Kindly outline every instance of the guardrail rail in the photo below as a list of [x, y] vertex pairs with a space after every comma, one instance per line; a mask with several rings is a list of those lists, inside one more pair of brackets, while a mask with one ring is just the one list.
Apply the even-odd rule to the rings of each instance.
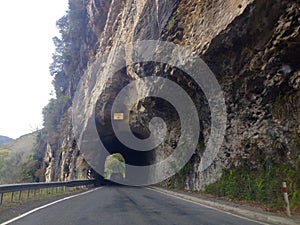
[[11, 193], [10, 200], [10, 202], [13, 202], [14, 196], [15, 193], [18, 192], [18, 198], [19, 202], [21, 199], [21, 195], [23, 191], [27, 191], [27, 199], [28, 199], [30, 195], [30, 191], [34, 190], [33, 191], [33, 195], [35, 200], [37, 190], [47, 189], [51, 188], [55, 188], [57, 193], [61, 187], [65, 190], [66, 188], [75, 187], [82, 187], [90, 185], [94, 185], [94, 180], [92, 179], [88, 179], [90, 180], [78, 180], [74, 181], [58, 182], [49, 182], [33, 183], [13, 184], [4, 185], [0, 185], [0, 205], [2, 205], [3, 201], [3, 195], [7, 193]]

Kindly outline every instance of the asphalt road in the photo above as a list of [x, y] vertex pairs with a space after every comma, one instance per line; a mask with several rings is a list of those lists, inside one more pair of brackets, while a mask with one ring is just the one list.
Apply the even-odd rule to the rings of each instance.
[[244, 219], [212, 209], [208, 208], [151, 190], [145, 188], [141, 188], [118, 186], [105, 186], [89, 193], [65, 200], [38, 210], [10, 224], [17, 225], [51, 225], [55, 224], [68, 225], [101, 225], [99, 224], [110, 225], [141, 225], [145, 224], [150, 225], [166, 225], [170, 224], [189, 225], [202, 225], [233, 224], [242, 225], [259, 224], [248, 220]]

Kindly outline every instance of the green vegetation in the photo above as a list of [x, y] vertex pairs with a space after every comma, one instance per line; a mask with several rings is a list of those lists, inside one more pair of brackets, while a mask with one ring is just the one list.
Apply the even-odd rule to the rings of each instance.
[[198, 155], [202, 153], [205, 149], [204, 141], [203, 143], [202, 141], [198, 143], [197, 147], [196, 152], [180, 171], [170, 178], [169, 178], [167, 186], [170, 188], [175, 189], [184, 189], [186, 184], [186, 178], [192, 176], [190, 175], [194, 173], [194, 165], [198, 163], [200, 160]]
[[260, 202], [274, 209], [284, 209], [285, 204], [284, 202], [282, 190], [282, 182], [287, 181], [290, 197], [291, 207], [294, 208], [299, 207], [300, 199], [299, 177], [295, 169], [285, 164], [286, 165], [281, 165], [275, 168], [271, 167], [267, 170], [258, 172], [256, 171], [249, 171], [241, 166], [223, 171], [223, 174], [220, 180], [213, 184], [208, 185], [206, 188], [206, 192], [219, 196], [223, 196], [234, 199], [252, 201]]
[[281, 94], [277, 96], [273, 107], [272, 114], [274, 118], [281, 120], [290, 120], [292, 119], [297, 120], [300, 116], [299, 112], [300, 104], [300, 91], [293, 93], [288, 93], [284, 95], [281, 95]]
[[0, 148], [3, 149], [7, 149], [19, 152], [30, 152], [34, 147], [35, 141], [36, 143], [37, 133], [39, 132], [32, 132], [34, 133], [27, 134], [22, 136], [15, 140], [13, 140], [2, 145], [1, 146]]
[[0, 159], [6, 158], [11, 151], [11, 150], [4, 149], [0, 149]]
[[86, 55], [85, 58], [82, 54], [82, 47], [81, 42], [85, 40], [85, 35], [87, 35], [87, 24], [88, 20], [85, 5], [80, 1], [69, 0], [69, 10], [67, 14], [57, 21], [56, 25], [59, 30], [61, 37], [54, 37], [53, 41], [56, 47], [56, 51], [53, 55], [53, 61], [49, 68], [51, 75], [55, 77], [53, 83], [56, 92], [56, 96], [59, 97], [66, 94], [71, 82], [75, 82], [75, 86], [80, 76], [76, 76], [79, 71], [75, 71], [81, 67], [85, 67], [88, 60]]
[[167, 23], [166, 29], [167, 31], [171, 31], [172, 27], [173, 28], [175, 24], [175, 16], [173, 15], [169, 18], [168, 25]]
[[44, 123], [43, 136], [51, 146], [56, 145], [59, 141], [59, 133], [65, 128], [65, 124], [61, 125], [60, 124], [64, 117], [63, 114], [68, 107], [69, 101], [68, 97], [62, 95], [58, 97], [57, 98], [57, 99], [52, 98], [49, 102], [47, 106], [44, 107], [42, 113], [43, 113]]
[[296, 158], [294, 162], [288, 162], [286, 159], [286, 154], [281, 150], [282, 146], [275, 142], [273, 150], [261, 149], [256, 146], [251, 146], [249, 151], [250, 155], [248, 159], [239, 159], [240, 163], [238, 166], [224, 170], [220, 180], [207, 186], [205, 190], [208, 193], [224, 197], [241, 200], [253, 201], [262, 203], [273, 209], [284, 209], [285, 204], [283, 199], [282, 184], [283, 181], [287, 182], [291, 208], [295, 210], [299, 209], [300, 205], [300, 178], [299, 174], [300, 170], [300, 144], [297, 152], [293, 153], [296, 155], [290, 157]]
[[111, 157], [112, 157], [123, 163], [125, 163], [125, 160], [123, 156], [119, 153], [114, 153], [116, 154], [112, 154]]
[[185, 185], [186, 177], [189, 176], [193, 169], [193, 162], [191, 161], [189, 161], [179, 172], [172, 177], [170, 178], [169, 187], [169, 188], [176, 189], [184, 189], [185, 187]]
[[[252, 201], [262, 203], [273, 209], [284, 209], [285, 205], [282, 190], [282, 182], [287, 181], [290, 204], [291, 208], [295, 211], [300, 210], [300, 135], [297, 133], [300, 116], [300, 91], [293, 91], [279, 94], [275, 99], [272, 109], [272, 115], [274, 119], [282, 124], [290, 124], [289, 131], [285, 138], [289, 139], [288, 143], [283, 142], [275, 135], [270, 134], [272, 141], [268, 148], [262, 148], [256, 143], [250, 140], [244, 140], [243, 144], [245, 153], [247, 155], [246, 159], [234, 159], [239, 162], [239, 165], [223, 171], [222, 177], [215, 183], [211, 184], [206, 187], [206, 192], [219, 196], [223, 196], [234, 199]], [[255, 141], [259, 142], [260, 140]]]
[[31, 134], [25, 135], [21, 137], [14, 141], [7, 143], [1, 146], [6, 149], [0, 149], [0, 184], [14, 183], [29, 182], [44, 181], [44, 170], [41, 162], [42, 160], [37, 151], [36, 143], [39, 136], [39, 131]]
[[118, 173], [122, 174], [123, 178], [125, 178], [125, 160], [123, 156], [119, 153], [114, 153], [116, 154], [109, 155], [106, 159], [104, 168], [105, 178], [110, 179], [112, 173]]
[[[89, 55], [92, 55], [96, 48], [97, 37], [93, 33], [88, 30], [88, 19], [85, 4], [81, 1], [73, 0], [69, 0], [69, 9], [66, 15], [65, 15], [56, 22], [57, 29], [59, 30], [60, 35], [52, 39], [56, 48], [52, 58], [53, 60], [49, 68], [50, 73], [53, 77], [53, 85], [55, 89], [55, 97], [50, 100], [47, 106], [43, 108], [44, 127], [42, 139], [47, 141], [51, 146], [54, 151], [58, 150], [63, 138], [61, 134], [65, 134], [70, 122], [70, 115], [68, 115], [68, 110], [71, 106], [73, 95], [75, 92], [78, 83], [87, 65], [89, 59]], [[86, 49], [87, 41], [91, 46], [95, 45], [95, 49]]]

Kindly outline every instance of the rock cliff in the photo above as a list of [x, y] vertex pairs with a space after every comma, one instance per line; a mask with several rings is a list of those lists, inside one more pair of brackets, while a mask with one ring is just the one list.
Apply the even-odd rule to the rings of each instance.
[[[169, 78], [181, 86], [192, 98], [198, 111], [201, 126], [199, 143], [196, 150], [188, 164], [180, 173], [166, 181], [163, 185], [179, 184], [186, 189], [199, 190], [220, 178], [223, 169], [241, 165], [252, 170], [258, 169], [265, 161], [270, 160], [275, 164], [285, 161], [292, 166], [296, 164], [299, 153], [299, 140], [300, 74], [299, 1], [231, 0], [194, 1], [182, 0], [83, 0], [70, 0], [69, 20], [76, 25], [77, 17], [72, 17], [80, 8], [81, 27], [79, 37], [69, 40], [77, 48], [71, 61], [65, 61], [63, 66], [65, 86], [57, 85], [58, 97], [67, 96], [58, 114], [58, 126], [54, 140], [50, 140], [48, 135], [43, 146], [46, 150], [45, 160], [47, 180], [78, 179], [86, 177], [86, 171], [90, 167], [84, 159], [78, 148], [72, 124], [72, 102], [80, 77], [93, 71], [93, 62], [107, 51], [111, 51], [124, 44], [141, 40], [159, 40], [168, 41], [188, 48], [202, 57], [215, 75], [224, 93], [227, 110], [227, 128], [222, 147], [212, 165], [203, 172], [200, 168], [200, 162], [210, 131], [210, 111], [205, 96], [199, 87], [189, 80], [183, 72], [164, 64], [156, 65], [149, 63], [140, 63], [130, 64], [130, 56], [135, 53], [130, 49], [126, 54], [128, 66], [110, 78], [104, 71], [96, 93], [87, 93], [81, 98], [87, 106], [90, 98], [98, 98], [96, 120], [98, 129], [104, 133], [99, 132], [107, 146], [111, 147], [111, 154], [120, 146], [116, 142], [108, 116], [114, 99], [123, 86], [136, 79], [150, 74]], [[143, 120], [143, 115], [152, 116], [158, 115], [163, 118], [172, 118], [172, 121], [166, 121], [169, 127], [166, 139], [157, 151], [135, 160], [129, 152], [127, 158], [137, 165], [158, 160], [170, 154], [180, 135], [180, 122], [176, 116], [169, 116], [173, 106], [158, 99], [146, 98], [132, 109], [131, 118], [131, 128], [136, 135], [144, 138], [149, 135], [148, 121]], [[84, 121], [90, 119], [87, 108], [82, 119]], [[89, 86], [94, 80], [87, 80], [85, 84]], [[112, 62], [113, 58], [108, 58], [108, 63]]]

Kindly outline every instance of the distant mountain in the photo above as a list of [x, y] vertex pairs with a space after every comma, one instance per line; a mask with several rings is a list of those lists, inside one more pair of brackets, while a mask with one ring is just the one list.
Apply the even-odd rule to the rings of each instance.
[[11, 139], [10, 141], [0, 145], [0, 149], [4, 149], [11, 150], [19, 152], [28, 152], [32, 151], [36, 142], [37, 132], [32, 132], [34, 133], [27, 134], [20, 137], [15, 140]]
[[14, 140], [15, 139], [9, 138], [10, 137], [0, 135], [0, 146], [3, 144]]
[[36, 155], [37, 150], [36, 147], [38, 131], [33, 133], [27, 134], [20, 137], [15, 140], [12, 140], [1, 145], [0, 146], [0, 184], [16, 183], [23, 182], [31, 182], [40, 180], [44, 180], [43, 177], [44, 172], [42, 169], [40, 172], [41, 176], [37, 178], [35, 172], [40, 169], [41, 163], [37, 160]]

